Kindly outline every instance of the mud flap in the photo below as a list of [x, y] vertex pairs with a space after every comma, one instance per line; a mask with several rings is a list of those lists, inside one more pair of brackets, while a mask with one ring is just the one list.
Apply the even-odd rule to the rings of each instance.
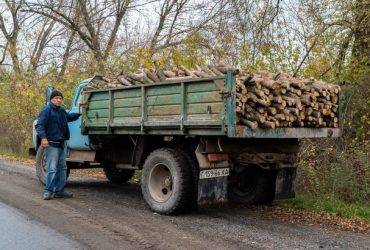
[[297, 168], [293, 167], [294, 168], [285, 168], [279, 169], [276, 176], [275, 189], [275, 199], [282, 199], [293, 198], [295, 197], [294, 186], [294, 181], [296, 176], [296, 172]]
[[214, 203], [223, 202], [227, 201], [227, 198], [228, 176], [224, 176], [220, 177], [211, 178], [203, 179], [199, 179], [198, 186], [198, 204], [201, 205]]

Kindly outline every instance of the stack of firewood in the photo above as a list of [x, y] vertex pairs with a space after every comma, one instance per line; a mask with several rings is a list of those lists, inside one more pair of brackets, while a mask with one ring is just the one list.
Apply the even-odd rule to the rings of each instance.
[[139, 85], [143, 84], [167, 81], [181, 80], [214, 76], [224, 76], [228, 70], [231, 70], [236, 80], [236, 109], [239, 124], [246, 125], [253, 130], [259, 127], [269, 128], [288, 127], [338, 127], [338, 97], [340, 90], [340, 86], [329, 84], [313, 79], [302, 79], [294, 78], [282, 72], [277, 74], [263, 72], [254, 74], [245, 72], [222, 65], [215, 66], [209, 65], [205, 67], [197, 67], [191, 70], [183, 66], [173, 70], [153, 70], [144, 68], [137, 73], [126, 73], [122, 72], [116, 77], [111, 79], [104, 77], [100, 80], [95, 80], [87, 85], [84, 89], [100, 89]]
[[239, 115], [240, 122], [248, 126], [253, 130], [259, 127], [275, 128], [280, 127], [338, 127], [338, 97], [340, 90], [339, 86], [328, 84], [324, 82], [313, 79], [297, 79], [283, 73], [276, 74], [266, 73], [259, 73], [255, 74], [245, 74], [237, 78], [236, 92], [237, 90], [237, 111]]
[[[114, 78], [102, 77], [102, 80], [95, 80], [87, 85], [84, 89], [97, 89], [114, 88], [126, 86], [131, 86], [158, 82], [169, 81], [182, 80], [205, 77], [216, 76], [221, 76], [225, 75], [227, 70], [232, 68], [230, 68], [223, 65], [215, 66], [208, 65], [210, 66], [200, 68], [198, 65], [196, 69], [191, 70], [183, 66], [173, 70], [164, 70], [166, 69], [155, 70], [144, 68], [136, 73], [126, 73], [122, 72]], [[239, 69], [233, 69], [233, 74], [236, 75], [239, 73]]]

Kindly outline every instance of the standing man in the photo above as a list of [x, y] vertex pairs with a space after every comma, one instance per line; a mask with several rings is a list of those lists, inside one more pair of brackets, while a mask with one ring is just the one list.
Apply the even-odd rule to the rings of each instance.
[[55, 89], [50, 96], [50, 101], [40, 112], [36, 126], [37, 135], [41, 138], [41, 146], [44, 147], [46, 159], [46, 165], [45, 186], [43, 196], [43, 200], [49, 200], [53, 198], [72, 198], [73, 194], [69, 193], [64, 190], [66, 184], [67, 174], [67, 167], [65, 157], [65, 152], [64, 148], [66, 140], [69, 140], [70, 134], [68, 126], [68, 122], [77, 120], [80, 115], [79, 113], [67, 113], [61, 106], [63, 99], [63, 94]]

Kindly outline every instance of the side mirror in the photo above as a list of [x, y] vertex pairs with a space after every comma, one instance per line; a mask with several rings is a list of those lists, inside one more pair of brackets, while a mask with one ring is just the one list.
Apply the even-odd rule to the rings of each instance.
[[55, 87], [49, 86], [46, 88], [46, 94], [45, 103], [47, 104], [50, 100], [51, 93], [53, 92], [54, 88]]

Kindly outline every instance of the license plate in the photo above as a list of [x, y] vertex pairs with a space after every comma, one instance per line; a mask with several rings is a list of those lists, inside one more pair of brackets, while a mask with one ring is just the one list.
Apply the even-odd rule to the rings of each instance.
[[229, 174], [229, 168], [222, 168], [218, 169], [212, 169], [204, 170], [200, 171], [200, 179], [215, 178], [215, 177], [228, 176]]

